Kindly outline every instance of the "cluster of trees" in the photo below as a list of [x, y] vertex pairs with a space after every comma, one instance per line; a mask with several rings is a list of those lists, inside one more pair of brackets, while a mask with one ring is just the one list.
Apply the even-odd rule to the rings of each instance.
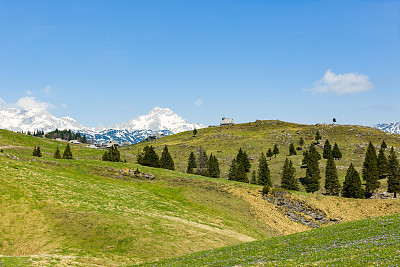
[[173, 170], [175, 169], [173, 159], [168, 150], [168, 148], [165, 144], [162, 154], [160, 159], [159, 157], [155, 151], [153, 146], [145, 146], [142, 153], [138, 155], [137, 160], [138, 163], [145, 166], [149, 166], [151, 167], [168, 169]]
[[35, 136], [36, 137], [41, 137], [41, 139], [44, 135], [44, 131], [42, 131], [38, 130], [38, 131], [31, 132], [29, 131], [28, 130], [27, 135]]
[[220, 177], [220, 172], [218, 159], [211, 153], [209, 157], [207, 155], [206, 151], [200, 146], [199, 148], [197, 160], [195, 155], [192, 151], [189, 156], [187, 169], [186, 171], [187, 173], [196, 174], [209, 177], [218, 178]]
[[120, 156], [120, 152], [118, 150], [116, 146], [112, 146], [103, 154], [102, 159], [104, 161], [116, 162], [120, 162], [121, 160]]
[[[59, 148], [57, 147], [55, 152], [53, 156], [54, 158], [59, 159], [63, 158], [64, 159], [73, 159], [72, 153], [70, 147], [68, 143], [64, 151], [62, 157]], [[32, 155], [38, 157], [42, 157], [42, 152], [41, 154], [40, 146], [35, 146]]]
[[42, 157], [42, 152], [41, 154], [40, 146], [38, 146], [36, 147], [35, 145], [32, 156], [41, 157]]
[[250, 172], [251, 164], [248, 156], [247, 153], [240, 148], [237, 155], [232, 161], [229, 171], [228, 176], [228, 180], [231, 180], [248, 183], [249, 181], [248, 176], [247, 178], [247, 173]]
[[46, 138], [52, 139], [61, 138], [61, 139], [70, 141], [71, 140], [77, 140], [82, 143], [86, 143], [88, 142], [85, 134], [81, 135], [80, 133], [74, 133], [70, 130], [59, 130], [57, 129], [53, 131], [46, 134], [45, 135]]

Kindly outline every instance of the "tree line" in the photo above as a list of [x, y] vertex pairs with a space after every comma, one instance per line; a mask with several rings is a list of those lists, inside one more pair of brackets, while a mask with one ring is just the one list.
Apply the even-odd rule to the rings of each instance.
[[52, 139], [61, 138], [61, 139], [70, 141], [71, 140], [77, 140], [82, 143], [88, 143], [88, 141], [85, 134], [81, 135], [80, 133], [74, 133], [70, 130], [60, 130], [56, 129], [56, 130], [50, 132], [44, 135], [47, 138]]

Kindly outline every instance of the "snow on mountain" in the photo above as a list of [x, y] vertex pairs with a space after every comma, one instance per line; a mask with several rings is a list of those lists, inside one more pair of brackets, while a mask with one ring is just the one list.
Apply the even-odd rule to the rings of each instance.
[[383, 123], [377, 124], [373, 126], [372, 127], [386, 132], [400, 134], [400, 122], [396, 122], [398, 123]]
[[44, 109], [34, 109], [12, 108], [0, 107], [0, 128], [7, 129], [13, 131], [22, 131], [26, 132], [29, 131], [33, 132], [38, 130], [42, 130], [47, 132], [57, 129], [55, 128], [62, 129], [80, 130], [85, 128], [75, 120], [69, 117], [56, 118]]

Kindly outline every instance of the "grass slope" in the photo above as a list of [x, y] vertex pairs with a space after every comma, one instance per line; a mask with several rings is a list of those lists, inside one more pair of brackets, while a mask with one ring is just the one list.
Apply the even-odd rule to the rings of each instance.
[[147, 263], [139, 266], [398, 266], [400, 262], [400, 214], [374, 218], [336, 225], [305, 232], [284, 236], [271, 238], [264, 241], [258, 241], [190, 254], [182, 257], [156, 262]]

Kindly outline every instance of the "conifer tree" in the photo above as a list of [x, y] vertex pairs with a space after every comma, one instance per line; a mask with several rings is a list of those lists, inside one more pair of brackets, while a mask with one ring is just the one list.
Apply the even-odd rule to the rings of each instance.
[[238, 161], [237, 165], [236, 174], [236, 181], [248, 183], [247, 173], [246, 172], [242, 162]]
[[383, 179], [388, 172], [388, 160], [385, 154], [384, 150], [385, 149], [381, 147], [379, 151], [377, 159], [377, 163], [378, 177]]
[[323, 158], [326, 159], [330, 159], [328, 158], [332, 157], [332, 148], [331, 144], [330, 144], [328, 139], [325, 141], [323, 153]]
[[318, 145], [319, 143], [319, 142], [322, 138], [322, 136], [320, 134], [318, 130], [317, 130], [316, 134], [315, 139], [317, 142]]
[[336, 167], [334, 160], [332, 156], [330, 156], [327, 161], [327, 163], [325, 173], [325, 186], [326, 192], [329, 196], [330, 195], [338, 196], [341, 190], [341, 187], [339, 182], [338, 175]]
[[39, 157], [42, 157], [42, 152], [41, 154], [40, 146], [38, 146], [37, 149], [37, 155], [35, 156]]
[[300, 136], [299, 142], [299, 146], [302, 148], [303, 147], [305, 143], [303, 138], [301, 137]]
[[85, 134], [84, 133], [81, 141], [83, 143], [87, 143], [87, 139]]
[[247, 153], [240, 148], [236, 157], [236, 158], [238, 162], [241, 162], [245, 169], [245, 172], [249, 172], [251, 167], [251, 164], [249, 159]]
[[71, 151], [70, 146], [68, 143], [67, 145], [63, 153], [63, 154], [62, 158], [65, 159], [73, 159], [73, 156]]
[[383, 139], [381, 146], [381, 148], [386, 149], [387, 147], [387, 145]]
[[33, 151], [32, 156], [37, 156], [37, 147], [35, 146]]
[[272, 184], [270, 177], [270, 171], [268, 167], [268, 164], [265, 157], [263, 151], [259, 160], [258, 180], [258, 184], [263, 186], [268, 185], [269, 185], [271, 188]]
[[283, 166], [281, 178], [281, 187], [287, 190], [299, 190], [299, 188], [297, 180], [295, 177], [295, 169], [291, 160], [287, 160], [289, 159], [287, 157]]
[[315, 145], [313, 144], [311, 144], [309, 150], [309, 156], [312, 160], [319, 161], [321, 158], [321, 156], [317, 150]]
[[207, 172], [207, 176], [215, 178], [219, 178], [220, 176], [220, 172], [218, 159], [214, 156], [213, 156], [211, 152], [208, 162]]
[[174, 162], [171, 155], [170, 154], [168, 150], [168, 149], [167, 145], [165, 145], [163, 150], [162, 155], [160, 159], [160, 167], [165, 169], [174, 170]]
[[297, 153], [293, 144], [292, 142], [289, 146], [289, 153], [290, 157], [292, 155], [297, 155]]
[[193, 152], [191, 152], [188, 160], [188, 164], [187, 171], [185, 172], [192, 174], [194, 173], [194, 168], [197, 168], [197, 165], [195, 156]]
[[363, 165], [362, 174], [363, 179], [366, 183], [366, 190], [368, 193], [372, 193], [373, 191], [379, 187], [380, 183], [378, 179], [379, 179], [377, 163], [377, 160], [376, 151], [372, 143], [373, 142], [370, 142], [368, 147]]
[[334, 146], [332, 150], [332, 155], [334, 159], [338, 159], [342, 158], [342, 154], [339, 148], [339, 147], [336, 142], [335, 142]]
[[119, 162], [121, 161], [120, 157], [120, 153], [117, 148], [116, 146], [112, 146], [106, 151], [105, 151], [102, 157], [103, 162], [104, 161]]
[[59, 149], [57, 145], [57, 147], [55, 153], [53, 157], [56, 159], [61, 159], [61, 154]]
[[198, 131], [195, 127], [193, 131], [193, 136], [197, 136]]
[[304, 153], [304, 157], [303, 161], [307, 166], [306, 170], [305, 183], [305, 187], [307, 192], [314, 192], [319, 190], [320, 188], [320, 183], [319, 181], [321, 177], [320, 174], [319, 164], [318, 162], [321, 158], [320, 154], [317, 151], [314, 145], [315, 144], [311, 144], [309, 150]]
[[267, 157], [271, 159], [273, 155], [272, 149], [270, 148], [269, 148], [266, 154]]
[[362, 198], [364, 197], [363, 190], [362, 191], [360, 176], [358, 172], [354, 167], [352, 163], [351, 164], [349, 168], [348, 168], [343, 186], [342, 195], [343, 197], [352, 198]]
[[237, 172], [237, 165], [238, 163], [235, 157], [232, 161], [229, 171], [228, 176], [228, 180], [236, 180]]
[[275, 144], [273, 149], [273, 153], [275, 156], [275, 158], [278, 153], [279, 155], [279, 150], [276, 144]]
[[250, 179], [250, 184], [257, 184], [257, 175], [255, 170], [253, 170], [251, 180]]
[[309, 158], [309, 154], [308, 150], [306, 150], [303, 152], [303, 156], [302, 165], [307, 165]]
[[388, 161], [388, 192], [393, 193], [394, 193], [394, 197], [396, 198], [397, 193], [400, 193], [400, 169], [399, 162], [393, 147], [392, 147], [389, 154]]
[[200, 175], [206, 175], [208, 163], [208, 157], [205, 150], [200, 146], [199, 149], [199, 155], [197, 161], [197, 169], [196, 173]]
[[[153, 146], [145, 146], [143, 150], [144, 150], [144, 154], [141, 159], [141, 164], [145, 166], [148, 166], [158, 168], [160, 167], [160, 162], [159, 157], [155, 151]], [[138, 162], [139, 164], [139, 160], [138, 158]]]

